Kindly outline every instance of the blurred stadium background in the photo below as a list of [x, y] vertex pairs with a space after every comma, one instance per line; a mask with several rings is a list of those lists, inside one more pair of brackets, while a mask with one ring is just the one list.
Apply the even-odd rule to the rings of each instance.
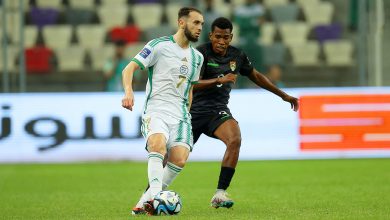
[[[265, 73], [270, 65], [277, 64], [283, 68], [283, 81], [286, 87], [370, 86], [385, 86], [390, 84], [390, 64], [384, 61], [390, 50], [390, 29], [385, 26], [390, 17], [383, 12], [390, 9], [389, 1], [349, 0], [345, 1], [329, 0], [273, 0], [253, 1], [259, 3], [261, 9], [253, 10], [243, 7], [245, 0], [210, 0], [212, 7], [206, 10], [207, 1], [195, 0], [66, 0], [1, 0], [1, 10], [2, 52], [0, 56], [0, 66], [2, 71], [1, 84], [3, 92], [56, 92], [105, 91], [105, 79], [102, 73], [105, 61], [114, 53], [113, 42], [120, 39], [126, 41], [126, 56], [133, 57], [147, 41], [158, 36], [172, 34], [176, 28], [177, 9], [185, 5], [196, 6], [205, 12], [206, 24], [206, 33], [211, 20], [217, 15], [232, 18], [235, 23], [234, 30], [235, 35], [233, 44], [246, 50], [256, 67]], [[135, 87], [142, 91], [147, 77], [142, 74], [137, 79]], [[240, 81], [236, 86], [241, 88], [254, 87], [245, 81]], [[261, 24], [249, 25], [257, 15], [262, 19]], [[250, 16], [241, 16], [248, 12]]]
[[[213, 19], [218, 16], [230, 17], [234, 23], [233, 45], [244, 49], [257, 69], [271, 78], [272, 67], [278, 66], [276, 84], [290, 94], [300, 98], [301, 108], [298, 113], [291, 111], [288, 105], [270, 93], [255, 89], [254, 85], [243, 77], [236, 84], [229, 104], [241, 127], [243, 139], [240, 158], [246, 160], [239, 163], [237, 175], [232, 184], [231, 194], [239, 201], [234, 210], [212, 212], [208, 206], [219, 172], [219, 162], [224, 152], [224, 145], [217, 140], [201, 137], [189, 159], [193, 161], [215, 161], [211, 162], [191, 162], [172, 187], [186, 199], [182, 216], [186, 219], [219, 219], [223, 218], [248, 219], [389, 219], [389, 189], [390, 127], [390, 62], [386, 61], [390, 54], [390, 0], [256, 0], [247, 8], [245, 0], [160, 0], [0, 0], [0, 27], [1, 33], [0, 76], [0, 219], [127, 219], [129, 209], [138, 199], [146, 179], [146, 155], [144, 141], [139, 132], [141, 111], [147, 73], [141, 72], [135, 75], [136, 104], [133, 112], [126, 111], [119, 105], [123, 94], [118, 87], [108, 88], [107, 69], [112, 69], [116, 42], [125, 42], [125, 58], [132, 58], [151, 38], [174, 33], [176, 28], [177, 10], [183, 6], [195, 6], [203, 11], [206, 20], [202, 38], [198, 44], [205, 42], [205, 36]], [[375, 158], [348, 160], [291, 160], [291, 159]], [[126, 160], [126, 162], [106, 163], [112, 160]], [[73, 162], [70, 164], [50, 164], [59, 162]], [[92, 161], [98, 162], [84, 164], [79, 162]], [[272, 159], [290, 161], [263, 161]]]

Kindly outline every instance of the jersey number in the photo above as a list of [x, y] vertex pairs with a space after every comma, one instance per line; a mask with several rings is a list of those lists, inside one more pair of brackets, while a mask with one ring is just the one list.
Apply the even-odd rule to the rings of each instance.
[[[221, 84], [220, 84], [215, 85], [219, 88], [223, 86], [222, 82]], [[224, 74], [221, 74], [217, 77], [220, 78], [224, 77]]]
[[179, 82], [177, 84], [176, 88], [178, 88], [183, 84], [186, 79], [186, 77], [184, 76], [179, 76]]

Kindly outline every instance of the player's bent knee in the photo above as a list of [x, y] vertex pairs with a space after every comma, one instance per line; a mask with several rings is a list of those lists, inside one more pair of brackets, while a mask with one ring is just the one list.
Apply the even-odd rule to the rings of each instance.
[[179, 167], [183, 168], [185, 166], [188, 156], [189, 155], [181, 154], [176, 154], [176, 155], [171, 153], [168, 160], [169, 162], [174, 164]]
[[154, 144], [150, 145], [148, 143], [148, 151], [151, 152], [157, 152], [163, 155], [167, 154], [166, 153], [166, 150], [165, 145], [152, 145]]
[[169, 157], [168, 161], [178, 166], [183, 168], [185, 165], [189, 155], [189, 150], [185, 147], [179, 147], [177, 146], [170, 149]]
[[186, 160], [183, 158], [170, 162], [177, 166], [183, 168], [184, 168], [185, 164], [186, 164]]
[[227, 141], [227, 147], [233, 149], [239, 149], [241, 145], [241, 138], [239, 137], [235, 137], [230, 139]]
[[158, 152], [163, 155], [167, 154], [166, 153], [166, 147], [165, 138], [155, 135], [157, 136], [152, 136], [148, 139], [147, 144], [148, 148], [147, 146], [149, 152]]

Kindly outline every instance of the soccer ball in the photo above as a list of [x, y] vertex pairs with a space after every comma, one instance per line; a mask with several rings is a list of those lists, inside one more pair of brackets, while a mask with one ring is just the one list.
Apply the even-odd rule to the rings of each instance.
[[155, 210], [155, 215], [174, 215], [178, 214], [181, 210], [182, 206], [181, 198], [180, 197], [176, 192], [172, 191], [165, 190], [160, 192], [154, 197], [153, 204], [153, 206]]

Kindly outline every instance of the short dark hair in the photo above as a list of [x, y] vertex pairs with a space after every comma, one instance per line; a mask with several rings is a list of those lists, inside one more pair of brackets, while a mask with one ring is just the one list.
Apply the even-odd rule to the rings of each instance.
[[180, 8], [180, 9], [178, 13], [178, 19], [182, 18], [182, 17], [187, 16], [191, 13], [190, 12], [194, 11], [200, 13], [198, 14], [202, 14], [201, 11], [195, 8], [191, 7], [184, 7]]
[[230, 29], [231, 33], [233, 31], [233, 27], [232, 22], [228, 19], [224, 17], [220, 17], [216, 19], [215, 19], [212, 24], [211, 27], [211, 31], [214, 31], [215, 27], [217, 27], [221, 29]]

